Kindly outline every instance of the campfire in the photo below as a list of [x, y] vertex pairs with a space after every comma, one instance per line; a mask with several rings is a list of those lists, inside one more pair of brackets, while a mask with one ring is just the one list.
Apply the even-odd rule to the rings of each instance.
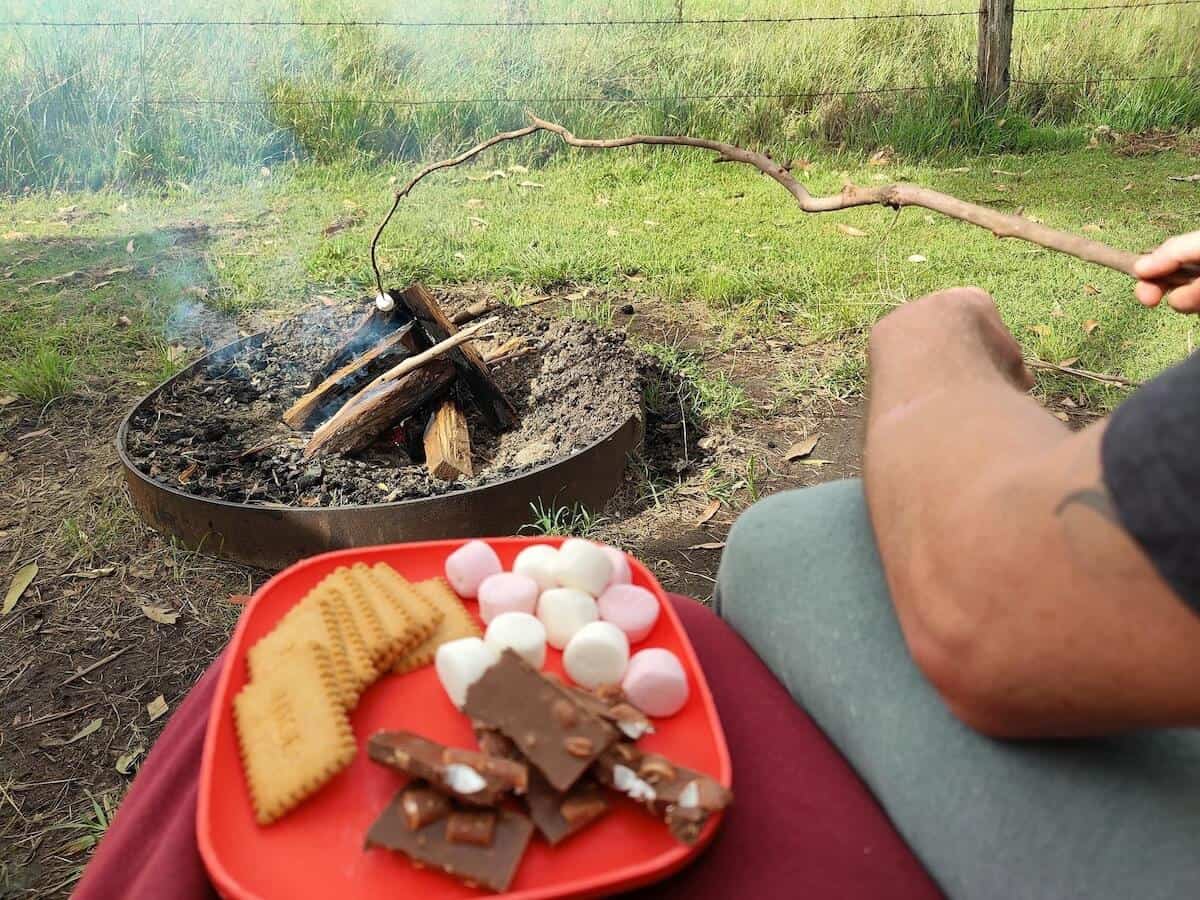
[[470, 323], [496, 308], [494, 302], [480, 301], [452, 317], [446, 315], [432, 294], [418, 283], [401, 291], [379, 294], [370, 312], [312, 377], [311, 389], [292, 404], [281, 418], [295, 430], [315, 429], [304, 448], [305, 459], [328, 453], [352, 453], [366, 448], [389, 431], [415, 461], [423, 458], [432, 477], [448, 481], [473, 474], [470, 431], [460, 395], [470, 395], [489, 427], [499, 433], [511, 427], [518, 413], [492, 374], [490, 366], [529, 353], [532, 347], [521, 337], [512, 338], [483, 355], [472, 343], [486, 338], [491, 319]]

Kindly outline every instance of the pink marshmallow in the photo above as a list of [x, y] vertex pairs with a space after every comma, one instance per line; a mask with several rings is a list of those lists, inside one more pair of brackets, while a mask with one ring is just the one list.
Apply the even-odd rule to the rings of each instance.
[[645, 588], [628, 584], [618, 584], [608, 588], [597, 601], [600, 618], [615, 625], [625, 633], [631, 643], [636, 643], [646, 638], [652, 630], [658, 618], [660, 610], [659, 602], [655, 595]]
[[498, 615], [510, 612], [520, 612], [533, 615], [540, 591], [538, 583], [532, 578], [524, 574], [499, 572], [488, 576], [478, 587], [478, 596], [480, 616], [485, 624], [489, 624]]
[[607, 587], [622, 584], [631, 584], [632, 574], [628, 559], [624, 552], [611, 546], [601, 545], [601, 548], [609, 558], [612, 564], [612, 575], [609, 580]]
[[633, 655], [629, 661], [622, 684], [623, 690], [631, 703], [649, 716], [662, 717], [674, 715], [686, 704], [689, 694], [687, 676], [678, 658], [668, 650], [661, 648], [648, 648]]
[[445, 575], [452, 588], [463, 598], [476, 598], [481, 583], [488, 577], [503, 570], [500, 561], [494, 550], [485, 541], [473, 540], [464, 544], [448, 556], [445, 562]]

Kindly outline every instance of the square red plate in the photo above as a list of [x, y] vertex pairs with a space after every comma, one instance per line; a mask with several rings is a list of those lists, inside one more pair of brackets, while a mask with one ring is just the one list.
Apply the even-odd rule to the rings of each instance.
[[[366, 739], [379, 729], [408, 729], [451, 745], [475, 747], [468, 720], [448, 703], [431, 666], [403, 676], [386, 676], [366, 691], [351, 718], [360, 753], [353, 764], [313, 797], [272, 826], [262, 828], [255, 824], [237, 747], [231, 710], [233, 698], [246, 681], [245, 652], [318, 582], [337, 567], [358, 561], [388, 563], [413, 582], [442, 574], [444, 558], [463, 541], [438, 541], [338, 551], [305, 560], [279, 573], [257, 592], [238, 623], [214, 701], [204, 748], [197, 819], [198, 843], [210, 876], [221, 895], [234, 898], [358, 898], [401, 895], [429, 900], [487, 895], [436, 871], [414, 868], [405, 857], [382, 849], [363, 850], [366, 830], [404, 782], [402, 776], [368, 761], [361, 749]], [[659, 881], [688, 863], [711, 839], [720, 821], [711, 821], [696, 846], [678, 843], [663, 825], [621, 797], [612, 811], [599, 822], [554, 849], [535, 836], [506, 897], [526, 899], [608, 895]], [[722, 728], [710, 692], [686, 633], [654, 576], [631, 557], [633, 581], [657, 594], [663, 610], [652, 634], [634, 649], [657, 645], [671, 650], [681, 659], [693, 689], [687, 705], [677, 716], [656, 721], [657, 733], [642, 739], [641, 744], [731, 786], [731, 764]], [[507, 570], [520, 550], [533, 543], [559, 544], [560, 538], [506, 538], [489, 540]], [[561, 652], [549, 649], [546, 668], [561, 673]]]

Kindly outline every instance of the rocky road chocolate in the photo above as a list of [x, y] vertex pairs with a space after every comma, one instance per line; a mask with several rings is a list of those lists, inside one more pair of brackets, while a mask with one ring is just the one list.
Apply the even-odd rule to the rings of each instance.
[[732, 793], [709, 776], [677, 765], [659, 754], [644, 753], [630, 743], [622, 743], [606, 751], [597, 762], [593, 771], [600, 782], [626, 795], [663, 820], [676, 838], [685, 843], [694, 843], [711, 815], [724, 809], [732, 802]]
[[466, 882], [500, 892], [507, 891], [532, 836], [533, 825], [526, 816], [504, 809], [496, 811], [491, 843], [487, 846], [448, 840], [447, 830], [457, 812], [418, 829], [410, 828], [403, 810], [405, 793], [415, 788], [411, 785], [400, 792], [371, 827], [366, 838], [367, 847], [381, 847], [403, 853], [415, 862], [437, 868]]
[[605, 749], [613, 745], [618, 735], [613, 727], [583, 706], [580, 700], [563, 686], [544, 678], [512, 650], [505, 650], [499, 661], [488, 669], [468, 690], [463, 709], [472, 718], [500, 731], [514, 742], [521, 753], [559, 792], [568, 790]]
[[[565, 793], [554, 789], [535, 767], [530, 767], [528, 791], [522, 799], [534, 824], [549, 844], [555, 845], [589, 825], [609, 810], [610, 804], [606, 793], [592, 775], [586, 773]], [[479, 722], [473, 722], [476, 737], [481, 749], [490, 756], [521, 760], [520, 752], [509, 738]]]
[[452, 808], [449, 798], [421, 781], [409, 786], [401, 795], [401, 808], [410, 828], [415, 830], [423, 827], [444, 817], [450, 813]]
[[620, 687], [616, 685], [602, 687], [593, 692], [579, 687], [567, 685], [563, 686], [577, 698], [589, 711], [614, 725], [630, 740], [637, 740], [655, 730], [651, 721], [645, 714], [629, 703]]
[[494, 806], [505, 796], [512, 792], [523, 793], [528, 782], [527, 767], [516, 761], [491, 757], [473, 750], [450, 748], [410, 732], [385, 732], [377, 732], [368, 741], [368, 754], [372, 760], [397, 769], [416, 778], [425, 780], [434, 787], [467, 803], [478, 806]]
[[446, 824], [446, 839], [453, 843], [466, 843], [484, 847], [490, 846], [493, 842], [498, 814], [496, 810], [464, 810], [451, 813]]

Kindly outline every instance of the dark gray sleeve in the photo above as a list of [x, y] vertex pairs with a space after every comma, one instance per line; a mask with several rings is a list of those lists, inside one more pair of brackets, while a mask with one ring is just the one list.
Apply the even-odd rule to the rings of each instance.
[[1104, 481], [1123, 525], [1140, 544], [1162, 576], [1188, 604], [1200, 613], [1200, 352], [1148, 383], [1115, 411], [1102, 441], [1101, 454]]

